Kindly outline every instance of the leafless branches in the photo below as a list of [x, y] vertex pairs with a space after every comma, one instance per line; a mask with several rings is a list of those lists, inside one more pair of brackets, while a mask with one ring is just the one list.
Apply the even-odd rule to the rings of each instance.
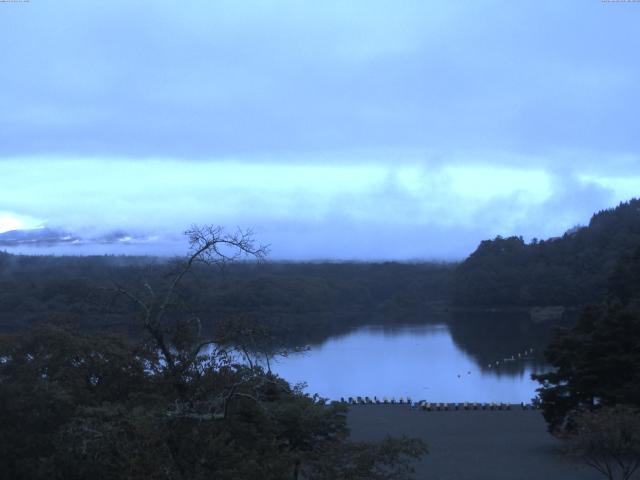
[[[187, 352], [177, 350], [170, 340], [165, 319], [168, 311], [179, 304], [177, 292], [185, 277], [197, 263], [222, 267], [228, 263], [244, 258], [252, 258], [263, 262], [268, 252], [268, 247], [256, 244], [251, 230], [238, 229], [232, 233], [226, 232], [223, 227], [208, 225], [200, 226], [194, 225], [185, 232], [190, 246], [189, 252], [183, 261], [179, 262], [178, 267], [171, 275], [167, 286], [163, 289], [154, 289], [149, 282], [145, 281], [140, 292], [134, 293], [132, 289], [116, 283], [114, 290], [117, 296], [124, 296], [136, 306], [139, 312], [143, 327], [151, 337], [162, 356], [167, 368], [172, 372], [183, 371], [191, 367], [204, 347], [218, 341], [217, 339], [202, 340], [197, 338], [192, 339], [193, 347]], [[196, 337], [200, 336], [200, 319], [193, 314], [190, 319], [196, 326]]]
[[[168, 416], [195, 419], [200, 421], [224, 419], [234, 401], [242, 399], [252, 401], [262, 410], [265, 390], [287, 388], [270, 372], [268, 336], [262, 327], [244, 317], [226, 319], [218, 324], [218, 328], [210, 338], [201, 338], [201, 321], [180, 299], [180, 286], [196, 264], [223, 267], [230, 262], [246, 258], [263, 261], [267, 254], [267, 247], [255, 244], [251, 230], [228, 233], [220, 226], [194, 226], [184, 233], [188, 237], [190, 248], [189, 253], [159, 285], [144, 280], [137, 289], [115, 283], [115, 294], [127, 299], [138, 311], [142, 326], [150, 337], [152, 349], [159, 354], [165, 371], [173, 379], [178, 395], [174, 405], [167, 411]], [[211, 367], [230, 381], [222, 390], [201, 391], [197, 388], [187, 394], [196, 379], [205, 377]], [[242, 354], [244, 361], [234, 365], [232, 358], [234, 353]], [[267, 372], [260, 367], [258, 358], [261, 354], [266, 358]], [[186, 341], [179, 340], [180, 328], [187, 337]]]
[[189, 241], [191, 253], [188, 264], [198, 261], [208, 264], [222, 264], [240, 259], [244, 257], [254, 258], [262, 262], [268, 253], [268, 246], [257, 245], [254, 240], [254, 234], [252, 230], [244, 230], [238, 229], [232, 233], [226, 233], [222, 227], [209, 225], [205, 226], [194, 225], [184, 233]]

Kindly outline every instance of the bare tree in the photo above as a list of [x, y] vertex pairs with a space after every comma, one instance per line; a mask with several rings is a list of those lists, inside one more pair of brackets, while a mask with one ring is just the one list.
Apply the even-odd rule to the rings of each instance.
[[570, 453], [579, 455], [587, 465], [593, 468], [610, 480], [620, 479], [629, 480], [640, 467], [640, 414], [637, 409], [625, 406], [605, 407], [597, 410], [584, 412], [575, 418], [576, 429], [566, 437]]
[[[148, 280], [137, 290], [116, 283], [115, 291], [117, 295], [126, 297], [136, 306], [140, 316], [143, 328], [151, 338], [153, 345], [161, 356], [162, 362], [171, 375], [179, 381], [185, 371], [194, 367], [201, 352], [207, 346], [224, 342], [223, 338], [212, 338], [202, 339], [201, 334], [201, 322], [198, 316], [190, 313], [188, 307], [180, 302], [179, 289], [186, 276], [190, 273], [196, 264], [203, 264], [222, 268], [229, 263], [244, 258], [250, 258], [263, 262], [268, 252], [268, 246], [255, 244], [252, 231], [239, 229], [232, 233], [227, 233], [223, 227], [207, 225], [203, 226], [195, 225], [185, 232], [189, 242], [189, 252], [185, 258], [177, 262], [168, 277], [168, 281], [159, 289], [153, 288]], [[167, 319], [169, 310], [178, 310], [179, 314], [173, 325]], [[186, 341], [180, 343], [176, 338], [176, 332], [181, 333], [190, 332]]]

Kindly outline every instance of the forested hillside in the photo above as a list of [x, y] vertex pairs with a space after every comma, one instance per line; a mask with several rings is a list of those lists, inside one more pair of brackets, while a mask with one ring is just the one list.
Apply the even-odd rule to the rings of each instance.
[[[424, 263], [267, 263], [260, 264], [235, 263], [222, 270], [195, 267], [181, 287], [180, 297], [189, 310], [202, 319], [205, 329], [224, 319], [240, 316], [265, 324], [281, 340], [306, 343], [347, 328], [378, 321], [399, 322], [423, 318], [431, 306], [446, 303], [452, 264]], [[38, 322], [60, 318], [74, 321], [83, 328], [129, 330], [135, 323], [131, 321], [130, 305], [114, 297], [114, 286], [121, 285], [132, 291], [141, 291], [146, 283], [153, 287], [163, 283], [173, 267], [170, 261], [148, 257], [45, 257], [15, 256], [0, 252], [0, 328], [6, 330], [20, 329]]]
[[579, 424], [581, 413], [625, 405], [638, 409], [640, 403], [640, 246], [634, 252], [621, 258], [609, 279], [606, 298], [601, 302], [584, 309], [574, 327], [570, 329], [560, 329], [545, 351], [545, 357], [553, 369], [543, 374], [533, 376], [540, 382], [539, 396], [550, 431], [574, 431], [576, 418]]
[[[191, 254], [180, 262], [158, 264], [139, 258], [125, 268], [101, 259], [68, 261], [68, 270], [57, 279], [47, 267], [64, 265], [65, 259], [29, 259], [2, 256], [4, 270], [14, 277], [2, 286], [22, 285], [25, 299], [45, 300], [53, 315], [62, 315], [62, 321], [45, 322], [13, 333], [0, 332], [0, 480], [50, 479], [161, 479], [174, 480], [222, 479], [351, 479], [408, 480], [413, 472], [412, 462], [428, 452], [425, 443], [418, 439], [388, 437], [379, 443], [350, 441], [344, 402], [327, 405], [324, 399], [304, 393], [301, 385], [292, 385], [272, 372], [268, 360], [264, 368], [259, 361], [271, 354], [268, 336], [257, 323], [234, 321], [215, 325], [213, 336], [202, 328], [204, 319], [192, 311], [188, 297], [195, 278], [205, 279], [206, 267], [222, 266], [242, 253], [261, 261], [264, 251], [244, 235], [221, 235], [221, 229], [195, 228], [190, 231]], [[138, 325], [138, 335], [126, 337], [115, 332], [85, 332], [98, 317], [89, 314], [102, 292], [111, 294], [103, 317], [108, 318], [113, 307], [129, 325]], [[129, 272], [133, 276], [114, 281], [110, 287], [95, 287], [106, 278]], [[57, 309], [68, 304], [77, 310], [66, 315]], [[73, 326], [73, 315], [82, 319]], [[192, 285], [182, 289], [188, 277]]]
[[454, 304], [468, 306], [533, 306], [556, 305], [575, 306], [600, 301], [606, 293], [607, 281], [621, 258], [630, 255], [640, 244], [640, 200], [633, 199], [614, 208], [601, 211], [593, 215], [588, 226], [574, 228], [568, 231], [561, 237], [527, 243], [520, 237], [498, 238], [481, 242], [479, 246], [454, 272], [452, 283], [452, 298]]

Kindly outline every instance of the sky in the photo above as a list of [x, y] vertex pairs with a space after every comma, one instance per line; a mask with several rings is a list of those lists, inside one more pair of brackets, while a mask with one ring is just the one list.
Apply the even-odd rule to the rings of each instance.
[[[458, 260], [470, 254], [482, 239], [521, 234], [525, 239], [555, 237], [573, 226], [587, 223], [592, 213], [640, 195], [640, 67], [639, 3], [592, 0], [480, 1], [242, 1], [112, 1], [104, 2], [32, 0], [0, 3], [0, 232], [46, 226], [99, 242], [99, 251], [126, 253], [129, 244], [150, 252], [181, 253], [181, 233], [192, 224], [210, 224], [253, 229], [258, 241], [270, 245], [272, 259]], [[103, 241], [116, 230], [137, 241]], [[79, 247], [63, 253], [84, 253]]]

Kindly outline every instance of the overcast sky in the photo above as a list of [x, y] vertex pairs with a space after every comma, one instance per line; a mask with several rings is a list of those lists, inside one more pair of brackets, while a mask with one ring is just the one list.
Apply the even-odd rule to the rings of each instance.
[[260, 241], [271, 244], [273, 258], [308, 259], [449, 259], [466, 257], [482, 239], [517, 234], [527, 238], [556, 236], [578, 223], [585, 224], [593, 212], [640, 194], [640, 34], [640, 4], [594, 0], [476, 1], [188, 1], [31, 1], [27, 3], [0, 3], [0, 231], [44, 225], [94, 237], [118, 230], [164, 240], [176, 237], [193, 222], [254, 228]]

